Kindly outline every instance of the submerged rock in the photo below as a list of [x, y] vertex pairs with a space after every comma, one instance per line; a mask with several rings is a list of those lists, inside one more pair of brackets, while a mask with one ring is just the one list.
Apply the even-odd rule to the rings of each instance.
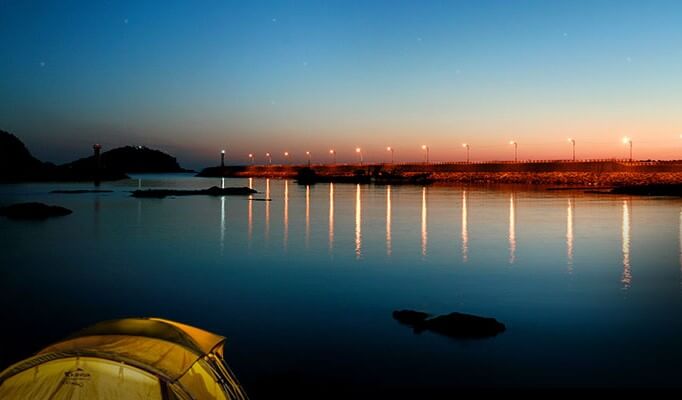
[[173, 190], [159, 189], [137, 190], [132, 192], [132, 197], [145, 198], [164, 198], [168, 196], [178, 196], [201, 195], [217, 196], [234, 195], [249, 195], [257, 193], [256, 190], [246, 187], [239, 187], [221, 188], [214, 186], [208, 189], [196, 190]]
[[114, 191], [110, 190], [100, 190], [94, 189], [96, 190], [54, 190], [49, 193], [56, 194], [76, 194], [95, 193], [110, 193]]
[[494, 336], [506, 330], [505, 325], [493, 318], [484, 317], [456, 312], [444, 315], [433, 317], [426, 313], [412, 310], [398, 310], [393, 312], [393, 318], [403, 324], [411, 326], [417, 334], [426, 330], [446, 336], [457, 338], [482, 338]]
[[32, 203], [20, 203], [0, 208], [0, 216], [5, 216], [14, 219], [45, 219], [50, 217], [63, 216], [71, 214], [71, 210], [58, 206], [51, 206], [41, 203], [30, 202]]

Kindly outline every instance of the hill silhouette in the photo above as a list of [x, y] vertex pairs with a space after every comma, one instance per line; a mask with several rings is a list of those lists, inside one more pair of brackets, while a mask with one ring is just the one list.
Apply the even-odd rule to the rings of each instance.
[[21, 140], [10, 132], [0, 131], [0, 182], [45, 181], [102, 181], [126, 179], [126, 173], [151, 173], [188, 172], [180, 166], [175, 158], [161, 151], [140, 146], [126, 146], [103, 152], [100, 157], [99, 166], [94, 156], [85, 157], [69, 163], [57, 166], [51, 163], [42, 162], [33, 156]]
[[5, 180], [28, 180], [43, 173], [46, 168], [49, 168], [49, 164], [45, 164], [33, 156], [23, 143], [13, 134], [0, 130], [0, 181]]
[[[180, 166], [175, 158], [161, 151], [141, 146], [125, 146], [103, 152], [101, 156], [101, 165], [110, 169], [127, 173], [155, 173], [178, 172], [189, 172]], [[89, 156], [64, 165], [64, 167], [79, 169], [80, 168], [86, 168], [94, 166], [96, 162], [94, 156]]]

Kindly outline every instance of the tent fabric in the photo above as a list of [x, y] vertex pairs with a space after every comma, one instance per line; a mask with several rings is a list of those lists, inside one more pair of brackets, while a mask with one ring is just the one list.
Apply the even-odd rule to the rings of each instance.
[[216, 380], [209, 368], [206, 367], [205, 363], [199, 362], [193, 365], [188, 372], [179, 379], [179, 381], [187, 391], [191, 393], [197, 398], [204, 399], [227, 400], [227, 398], [223, 392], [221, 387]]
[[203, 354], [208, 354], [217, 346], [221, 344], [225, 341], [225, 337], [214, 334], [192, 326], [169, 320], [154, 318], [150, 318], [149, 320], [163, 323], [167, 325], [170, 325], [180, 330], [190, 337]]
[[[11, 366], [0, 374], [0, 399], [98, 399], [107, 400], [111, 398], [142, 399], [247, 399], [246, 395], [222, 357], [225, 338], [191, 326], [167, 320], [152, 318], [136, 318], [101, 322], [78, 332], [65, 340], [46, 347], [35, 356]], [[71, 379], [70, 374], [77, 378]]]
[[113, 399], [148, 400], [162, 400], [161, 388], [158, 378], [153, 375], [127, 365], [107, 360], [87, 357], [82, 358], [73, 357], [53, 360], [23, 371], [7, 379], [0, 387], [0, 399], [33, 399], [78, 400], [95, 399], [108, 400]]
[[89, 336], [72, 339], [61, 342], [44, 349], [38, 354], [59, 353], [78, 354], [96, 356], [129, 363], [144, 366], [152, 372], [172, 380], [176, 380], [181, 376], [198, 360], [200, 356], [176, 344], [157, 339], [118, 335], [106, 335], [102, 336]]
[[156, 318], [128, 318], [101, 322], [80, 331], [70, 337], [75, 338], [89, 336], [122, 335], [160, 339], [182, 346], [200, 355], [209, 353], [214, 347], [223, 342], [225, 338], [203, 330], [183, 324], [172, 321]]

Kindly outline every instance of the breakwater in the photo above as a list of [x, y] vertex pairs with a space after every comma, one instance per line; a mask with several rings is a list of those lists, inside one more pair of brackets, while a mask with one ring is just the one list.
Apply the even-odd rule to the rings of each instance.
[[[614, 186], [627, 184], [682, 183], [682, 161], [644, 161], [598, 160], [596, 161], [545, 161], [466, 163], [412, 163], [390, 164], [314, 164], [310, 166], [316, 175], [330, 181], [346, 181], [354, 176], [364, 181], [369, 177], [377, 177], [383, 174], [406, 177], [427, 174], [432, 182], [473, 183], [510, 183], [533, 184]], [[261, 177], [287, 179], [294, 179], [306, 165], [251, 165], [241, 166], [211, 167], [203, 170], [198, 176], [211, 177]]]

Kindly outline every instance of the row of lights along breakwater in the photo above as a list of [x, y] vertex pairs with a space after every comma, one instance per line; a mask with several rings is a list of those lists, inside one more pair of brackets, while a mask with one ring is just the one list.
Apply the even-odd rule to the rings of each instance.
[[[622, 143], [629, 148], [629, 155], [628, 160], [633, 162], [633, 140], [629, 137], [622, 137]], [[576, 139], [572, 138], [568, 138], [567, 140], [571, 146], [571, 161], [576, 162]], [[424, 163], [430, 163], [430, 147], [424, 143], [420, 148], [424, 153]], [[461, 147], [465, 150], [466, 158], [465, 156], [466, 163], [471, 163], [470, 153], [471, 151], [471, 144], [467, 143], [462, 143]], [[518, 153], [519, 143], [515, 140], [510, 140], [509, 145], [513, 146], [514, 152], [514, 162], [519, 163]], [[356, 147], [355, 152], [359, 165], [363, 165], [365, 161], [363, 155], [363, 151], [361, 147]], [[390, 163], [395, 164], [395, 147], [387, 145], [386, 150], [390, 155]], [[331, 164], [337, 164], [337, 149], [330, 149], [328, 153], [331, 158]], [[283, 152], [283, 164], [292, 164], [291, 159], [291, 154], [288, 150]], [[265, 165], [273, 165], [273, 153], [265, 152]], [[312, 164], [312, 151], [305, 151], [306, 159], [308, 167]], [[253, 153], [248, 153], [249, 164], [254, 165], [256, 162], [256, 155]], [[221, 152], [221, 167], [225, 167], [225, 159], [226, 151], [224, 148]], [[682, 134], [679, 138], [682, 139]]]

